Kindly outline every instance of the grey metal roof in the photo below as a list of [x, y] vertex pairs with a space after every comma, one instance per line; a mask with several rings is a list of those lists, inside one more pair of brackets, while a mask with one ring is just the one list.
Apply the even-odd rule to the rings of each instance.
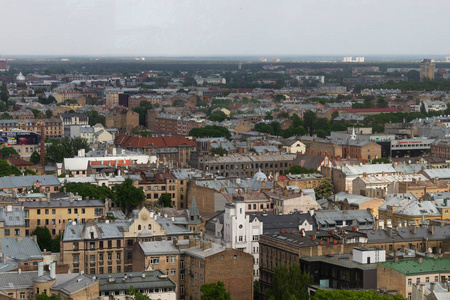
[[66, 200], [60, 200], [48, 201], [42, 200], [44, 201], [25, 201], [23, 204], [25, 208], [36, 208], [43, 207], [41, 208], [50, 207], [85, 207], [104, 207], [105, 205], [102, 201], [98, 200], [75, 200], [71, 202], [72, 201]]
[[[356, 220], [358, 224], [353, 224], [360, 229], [368, 229], [372, 228], [375, 224], [375, 220], [373, 215], [369, 211], [365, 210], [353, 210], [349, 211], [331, 210], [325, 210], [323, 211], [319, 211], [315, 213], [314, 218], [317, 225], [328, 225], [325, 227], [335, 227], [337, 221], [349, 221]], [[364, 225], [360, 224], [364, 222]]]
[[91, 285], [96, 284], [97, 281], [91, 277], [87, 275], [74, 273], [75, 274], [56, 274], [56, 279], [54, 284], [51, 288], [51, 290], [56, 290], [61, 292], [67, 295], [69, 295], [76, 292], [86, 288]]
[[[97, 236], [101, 239], [123, 238], [123, 227], [127, 225], [126, 223], [99, 223], [92, 227], [94, 227], [95, 236]], [[72, 223], [67, 223], [65, 227], [63, 239], [65, 241], [70, 241], [89, 240], [90, 238], [88, 235], [88, 230], [86, 230], [85, 236], [82, 235], [84, 227], [89, 227], [92, 225], [84, 224], [77, 224], [73, 225]]]
[[166, 233], [166, 235], [172, 235], [187, 234], [194, 233], [182, 226], [177, 225], [169, 218], [157, 218], [156, 222], [161, 225], [164, 229]]
[[33, 279], [37, 277], [38, 272], [37, 271], [34, 271], [30, 272], [21, 272], [21, 274], [13, 272], [9, 273], [0, 273], [0, 289], [3, 290], [29, 289], [33, 287]]
[[28, 187], [32, 187], [35, 182], [40, 181], [42, 186], [59, 186], [61, 185], [56, 175], [32, 175], [30, 176], [16, 176], [0, 177], [0, 189], [15, 188]]
[[268, 233], [272, 233], [279, 232], [281, 229], [290, 231], [294, 229], [296, 233], [299, 229], [299, 225], [303, 224], [306, 221], [314, 227], [316, 227], [314, 223], [313, 217], [308, 213], [303, 213], [295, 212], [295, 213], [284, 215], [275, 215], [271, 214], [261, 215], [256, 216], [259, 221], [263, 223], [263, 230], [264, 234]]
[[24, 261], [38, 259], [42, 259], [42, 253], [39, 247], [32, 237], [18, 237], [16, 238], [12, 237], [10, 238], [1, 238], [1, 247], [0, 251], [6, 255], [10, 258], [19, 261]]
[[177, 254], [181, 253], [179, 249], [174, 245], [173, 241], [153, 241], [151, 242], [139, 242], [139, 244], [144, 252], [145, 255], [168, 254]]
[[392, 228], [392, 235], [389, 235], [387, 229], [367, 230], [360, 230], [360, 232], [367, 234], [367, 244], [375, 244], [385, 242], [397, 242], [418, 241], [422, 241], [426, 239], [430, 240], [444, 240], [450, 238], [450, 225], [440, 227], [442, 226], [436, 226], [433, 235], [426, 226], [422, 227], [416, 227], [416, 233], [414, 234], [410, 229], [405, 227], [396, 229]]
[[7, 227], [16, 226], [25, 226], [24, 212], [20, 206], [13, 206], [11, 210], [9, 212], [7, 208], [0, 207], [0, 221], [3, 221]]
[[[99, 274], [98, 276], [100, 287], [100, 292], [111, 291], [125, 291], [129, 289], [131, 285], [137, 290], [144, 289], [167, 288], [176, 288], [176, 283], [168, 277], [165, 277], [166, 274], [162, 271], [158, 269], [159, 270], [140, 272], [117, 273], [107, 274]], [[127, 277], [125, 280], [125, 274]], [[145, 277], [142, 276], [144, 273]]]

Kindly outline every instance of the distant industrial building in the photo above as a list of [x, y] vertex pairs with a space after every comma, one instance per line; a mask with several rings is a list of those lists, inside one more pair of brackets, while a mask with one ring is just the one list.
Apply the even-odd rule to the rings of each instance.
[[425, 59], [421, 62], [420, 69], [420, 81], [424, 81], [426, 79], [430, 80], [434, 80], [435, 65], [435, 61], [432, 59]]

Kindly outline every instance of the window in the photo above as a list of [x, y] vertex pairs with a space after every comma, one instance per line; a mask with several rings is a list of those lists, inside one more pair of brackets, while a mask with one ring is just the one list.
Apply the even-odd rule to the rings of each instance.
[[103, 216], [103, 208], [95, 208], [95, 216]]
[[45, 209], [45, 214], [49, 214], [49, 209]]
[[112, 259], [112, 254], [110, 253], [108, 253], [107, 256], [108, 261], [111, 261]]
[[112, 273], [112, 268], [110, 265], [108, 268], [108, 273]]
[[243, 236], [239, 236], [239, 241], [242, 242], [243, 240]]
[[49, 224], [49, 219], [45, 219], [45, 225], [48, 226]]
[[40, 215], [41, 213], [40, 209], [37, 209], [37, 214]]
[[437, 282], [438, 280], [438, 276], [436, 276], [435, 275], [434, 282]]
[[56, 214], [56, 209], [52, 209], [52, 214]]
[[420, 278], [416, 278], [416, 283], [419, 284], [420, 282]]
[[117, 260], [119, 260], [120, 262], [121, 257], [121, 253], [117, 253], [116, 256]]
[[151, 224], [148, 224], [148, 230], [151, 230], [152, 228]]
[[171, 276], [175, 276], [176, 274], [176, 269], [171, 269]]
[[142, 229], [141, 225], [138, 225], [138, 230], [140, 231]]
[[159, 257], [151, 257], [150, 262], [150, 264], [159, 264], [160, 262], [160, 261]]
[[425, 282], [428, 282], [426, 283], [430, 282], [429, 279], [429, 277], [426, 277]]
[[10, 236], [10, 229], [5, 229], [5, 236]]
[[176, 256], [171, 256], [171, 261], [172, 265], [174, 263], [176, 263]]
[[412, 279], [408, 279], [408, 286], [411, 286], [412, 284]]
[[253, 240], [254, 241], [258, 241], [259, 240], [259, 236], [257, 235], [253, 235], [252, 241]]
[[110, 239], [108, 242], [108, 248], [112, 248], [112, 242]]
[[68, 214], [71, 214], [72, 211], [69, 207], [68, 212]]
[[78, 209], [76, 207], [74, 210], [75, 215], [76, 214], [78, 214]]
[[99, 261], [103, 261], [104, 256], [103, 253], [100, 253], [99, 256]]
[[26, 299], [25, 296], [25, 292], [20, 292], [20, 299]]
[[180, 280], [184, 280], [184, 275], [182, 272], [180, 275]]
[[90, 249], [95, 249], [95, 242], [90, 242]]
[[85, 208], [82, 208], [81, 213], [84, 214], [85, 214]]
[[183, 295], [184, 295], [184, 286], [180, 286], [180, 294]]
[[52, 219], [52, 224], [53, 226], [56, 225], [56, 220], [54, 219]]

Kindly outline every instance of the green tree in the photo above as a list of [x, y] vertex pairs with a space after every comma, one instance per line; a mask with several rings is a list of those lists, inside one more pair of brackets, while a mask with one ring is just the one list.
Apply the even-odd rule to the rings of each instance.
[[308, 291], [308, 287], [313, 281], [313, 277], [308, 274], [302, 272], [298, 263], [293, 263], [288, 267], [285, 265], [281, 264], [276, 267], [274, 275], [272, 281], [272, 287], [266, 291], [265, 295], [265, 299], [270, 300], [298, 300], [309, 299]]
[[52, 118], [53, 117], [53, 113], [52, 110], [48, 109], [48, 111], [47, 109], [45, 113], [46, 117], [47, 118]]
[[3, 119], [1, 120], [6, 119], [12, 119], [12, 117], [7, 113], [3, 113], [0, 115], [0, 119]]
[[219, 110], [214, 112], [209, 116], [209, 120], [216, 122], [220, 122], [224, 121], [227, 117], [225, 113]]
[[10, 147], [4, 147], [0, 148], [0, 153], [3, 159], [8, 159], [10, 155], [18, 154], [16, 150], [14, 148]]
[[196, 137], [224, 137], [228, 138], [232, 135], [231, 134], [227, 128], [221, 126], [213, 125], [211, 126], [206, 126], [199, 128], [193, 128], [189, 133], [189, 135]]
[[318, 173], [318, 171], [314, 169], [308, 169], [304, 167], [298, 165], [294, 165], [289, 169], [287, 173], [296, 174], [305, 174]]
[[12, 165], [8, 164], [9, 163], [5, 160], [0, 160], [0, 177], [8, 176], [13, 175], [18, 176], [22, 175], [22, 172], [16, 167]]
[[132, 296], [132, 299], [137, 300], [151, 300], [151, 298], [146, 295], [139, 292], [131, 285], [129, 290], [126, 291], [126, 295]]
[[304, 113], [303, 120], [304, 126], [307, 131], [310, 135], [313, 133], [314, 129], [313, 125], [316, 118], [316, 114], [315, 113], [311, 111], [308, 111]]
[[221, 281], [216, 282], [218, 283], [211, 283], [203, 284], [200, 289], [201, 293], [201, 300], [230, 300], [230, 294], [226, 292], [225, 286], [223, 282]]
[[27, 176], [28, 175], [36, 175], [36, 172], [27, 168], [23, 173], [23, 175]]
[[37, 239], [38, 246], [40, 247], [41, 251], [44, 251], [44, 249], [49, 250], [53, 249], [52, 248], [52, 238], [50, 232], [48, 228], [44, 226], [37, 226], [33, 231], [31, 235], [33, 236], [36, 235]]
[[89, 197], [89, 199], [96, 199], [100, 200], [104, 202], [106, 198], [114, 199], [115, 194], [109, 187], [105, 186], [100, 186], [94, 185], [90, 183], [82, 183], [68, 182], [70, 183], [65, 183], [64, 187], [65, 187], [67, 192], [76, 193], [84, 198]]
[[43, 294], [36, 294], [35, 297], [36, 300], [60, 300], [60, 296], [55, 294], [50, 296], [47, 295], [47, 294], [41, 293]]
[[322, 290], [318, 289], [312, 299], [313, 300], [362, 300], [360, 299], [367, 300], [405, 300], [407, 299], [398, 294], [396, 295], [380, 295], [373, 291], [361, 291], [341, 290], [335, 289], [337, 290]]
[[382, 158], [377, 158], [372, 160], [371, 162], [372, 164], [381, 163], [379, 164], [383, 163], [387, 163], [386, 164], [390, 163], [390, 160], [389, 159], [385, 157], [380, 157]]
[[334, 190], [333, 184], [331, 178], [327, 177], [323, 177], [325, 178], [322, 178], [321, 183], [313, 190], [315, 190], [316, 198], [318, 199], [322, 198], [326, 198], [332, 195]]
[[36, 151], [34, 151], [31, 156], [30, 158], [30, 162], [34, 163], [35, 164], [39, 164], [40, 162], [40, 154]]
[[172, 207], [172, 201], [171, 194], [167, 193], [165, 193], [161, 195], [158, 200], [158, 204], [162, 207]]
[[87, 140], [80, 137], [72, 138], [66, 137], [60, 140], [51, 140], [51, 145], [46, 147], [46, 161], [50, 163], [55, 163], [59, 162], [59, 163], [63, 162], [63, 158], [73, 157], [78, 154], [78, 150], [83, 149], [87, 152], [91, 151], [87, 141]]
[[98, 123], [100, 123], [104, 126], [106, 126], [106, 117], [102, 115], [101, 115], [95, 110], [91, 110], [87, 112], [87, 114], [89, 121], [89, 125], [93, 126]]
[[278, 103], [279, 102], [286, 100], [286, 97], [284, 95], [278, 94], [280, 95], [276, 95], [274, 99], [274, 102]]
[[225, 149], [221, 147], [216, 147], [218, 148], [213, 148], [211, 149], [211, 153], [216, 155], [223, 156], [227, 155], [228, 153], [229, 152]]
[[136, 208], [143, 204], [145, 200], [145, 195], [142, 189], [133, 186], [133, 182], [131, 179], [127, 178], [122, 184], [114, 185], [113, 188], [115, 195], [114, 201], [124, 210], [125, 214], [128, 214], [131, 210]]

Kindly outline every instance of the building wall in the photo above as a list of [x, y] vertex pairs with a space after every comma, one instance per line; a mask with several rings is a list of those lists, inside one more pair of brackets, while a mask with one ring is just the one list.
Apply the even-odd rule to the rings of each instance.
[[[70, 221], [76, 221], [78, 217], [80, 218], [79, 222], [83, 223], [90, 219], [97, 219], [105, 216], [105, 206], [68, 207], [60, 207], [47, 205], [47, 201], [41, 201], [42, 206], [38, 207], [25, 207], [25, 222], [26, 236], [28, 236], [35, 230], [37, 226], [44, 226], [48, 228], [53, 237], [63, 232], [67, 223]], [[102, 209], [101, 215], [95, 215], [96, 208]]]

